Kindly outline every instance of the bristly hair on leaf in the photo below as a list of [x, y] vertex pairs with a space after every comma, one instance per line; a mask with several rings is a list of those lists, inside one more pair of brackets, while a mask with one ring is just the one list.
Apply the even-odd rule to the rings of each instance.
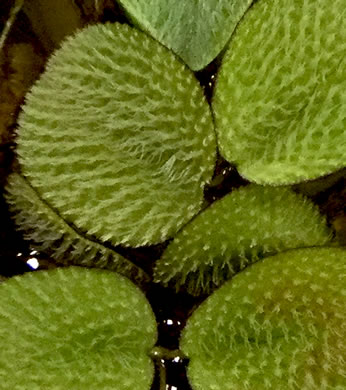
[[216, 142], [211, 113], [200, 86], [192, 73], [167, 49], [143, 33], [126, 25], [115, 24], [89, 26], [66, 40], [50, 59], [44, 73], [28, 95], [20, 117], [17, 141], [17, 152], [22, 174], [39, 196], [67, 222], [100, 241], [109, 241], [113, 246], [120, 245], [135, 247], [160, 243], [171, 237], [200, 210], [203, 200], [203, 186], [211, 180], [216, 159]]
[[309, 199], [295, 193], [288, 188], [264, 187], [252, 184], [235, 190], [203, 211], [180, 231], [169, 245], [161, 258], [156, 263], [154, 273], [154, 280], [177, 289], [184, 289], [194, 295], [207, 294], [248, 265], [267, 255], [293, 248], [324, 245], [330, 241], [332, 234], [327, 225], [325, 217], [321, 216], [317, 208]]
[[239, 24], [231, 40], [218, 75], [212, 102], [220, 152], [225, 159], [236, 164], [239, 173], [245, 178], [253, 182], [272, 185], [293, 184], [326, 175], [346, 166], [346, 142], [345, 119], [346, 112], [345, 33], [344, 0], [335, 0], [332, 7], [329, 0], [279, 1], [261, 0], [254, 4]]
[[194, 390], [254, 389], [269, 390], [279, 390], [344, 389], [346, 373], [345, 360], [345, 327], [346, 315], [345, 291], [346, 249], [326, 247], [291, 250], [265, 259], [252, 265], [225, 284], [198, 307], [189, 319], [180, 340], [180, 348], [189, 359], [187, 372], [190, 384]]
[[149, 355], [156, 342], [157, 336], [157, 327], [155, 317], [147, 300], [142, 292], [128, 280], [114, 272], [78, 267], [69, 267], [46, 271], [39, 271], [11, 278], [0, 284], [0, 325], [2, 336], [0, 340], [0, 374], [2, 388], [17, 390], [24, 389], [105, 389], [113, 387], [115, 382], [118, 390], [150, 389], [154, 375], [154, 365]]

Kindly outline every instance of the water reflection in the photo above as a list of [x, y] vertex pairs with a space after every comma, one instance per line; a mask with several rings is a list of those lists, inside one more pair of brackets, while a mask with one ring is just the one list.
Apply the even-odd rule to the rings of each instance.
[[27, 259], [26, 263], [34, 270], [38, 269], [40, 265], [39, 261], [37, 257], [34, 256], [39, 255], [38, 251], [34, 250], [31, 250], [30, 252], [30, 256], [33, 256]]
[[33, 269], [35, 270], [39, 268], [39, 262], [37, 258], [33, 257], [27, 260], [27, 264]]

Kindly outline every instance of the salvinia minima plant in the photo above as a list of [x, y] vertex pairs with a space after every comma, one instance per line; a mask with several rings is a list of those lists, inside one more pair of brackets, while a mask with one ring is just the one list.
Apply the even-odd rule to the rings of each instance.
[[[330, 120], [322, 133], [315, 125], [304, 126], [302, 121], [292, 132], [284, 123], [293, 123], [288, 111], [281, 110], [284, 128], [275, 130], [263, 115], [278, 105], [266, 103], [267, 96], [291, 103], [291, 111], [295, 108], [295, 100], [287, 95], [305, 89], [298, 82], [315, 80], [317, 76], [304, 78], [287, 61], [297, 55], [304, 57], [303, 43], [287, 58], [251, 48], [255, 40], [246, 33], [267, 24], [246, 21], [257, 17], [278, 18], [283, 8], [263, 0], [252, 6], [242, 19], [232, 37], [220, 71], [212, 104], [216, 127], [215, 135], [211, 110], [193, 73], [172, 53], [158, 42], [135, 29], [121, 24], [91, 26], [68, 38], [50, 60], [43, 75], [28, 95], [19, 120], [17, 151], [22, 175], [9, 178], [8, 199], [18, 225], [40, 250], [51, 248], [55, 259], [110, 268], [139, 280], [147, 277], [141, 270], [111, 249], [119, 245], [135, 247], [163, 242], [172, 237], [198, 213], [203, 205], [203, 188], [211, 181], [216, 155], [216, 141], [222, 156], [236, 163], [241, 174], [243, 165], [237, 158], [238, 154], [253, 170], [258, 165], [260, 174], [269, 183], [292, 182], [323, 174], [344, 165], [345, 132], [338, 130], [343, 119], [342, 83], [323, 84], [323, 92], [332, 91], [338, 114], [329, 115], [329, 105], [314, 100], [314, 94], [304, 94], [304, 102], [313, 96], [303, 114], [306, 118], [313, 107], [311, 121], [317, 120], [313, 113], [326, 114]], [[237, 57], [246, 58], [246, 52], [250, 59], [245, 66], [274, 56], [278, 65], [262, 74], [257, 65], [247, 77], [235, 76], [236, 67], [230, 65]], [[311, 2], [304, 2], [304, 7], [294, 7], [289, 17], [311, 23], [310, 33], [319, 38], [315, 21], [320, 21], [324, 2], [320, 0], [320, 11], [308, 12]], [[318, 72], [328, 72], [327, 61], [334, 49], [339, 53], [338, 31], [329, 51], [316, 44], [316, 56], [327, 59], [319, 62]], [[286, 25], [283, 20], [268, 38], [268, 46], [276, 34], [288, 34], [279, 46], [288, 45], [301, 30], [279, 30]], [[245, 102], [241, 103], [242, 94], [248, 96], [250, 108], [258, 106], [253, 115], [248, 116]], [[270, 94], [265, 87], [262, 93], [257, 87], [259, 80], [272, 88]], [[257, 122], [253, 125], [254, 136], [247, 136], [251, 119]], [[255, 33], [264, 48], [266, 36]], [[283, 98], [278, 95], [282, 90], [288, 92]], [[313, 65], [305, 59], [306, 64], [308, 71]], [[238, 71], [250, 72], [244, 65]], [[266, 136], [260, 135], [258, 122]], [[273, 168], [279, 180], [273, 179]], [[262, 69], [268, 69], [264, 60]], [[275, 91], [278, 79], [280, 88]], [[290, 139], [283, 137], [284, 130]], [[280, 162], [274, 160], [280, 155]]]
[[115, 24], [91, 26], [67, 40], [62, 47], [50, 60], [45, 72], [27, 97], [19, 123], [17, 150], [23, 174], [42, 199], [47, 202], [67, 221], [86, 234], [97, 236], [100, 240], [134, 247], [161, 242], [170, 237], [200, 209], [203, 197], [203, 187], [211, 179], [215, 158], [215, 139], [210, 109], [193, 74], [180, 63], [171, 52], [144, 34], [125, 25]]
[[[345, 382], [344, 348], [345, 330], [345, 283], [346, 249], [324, 247], [292, 250], [269, 257], [240, 273], [210, 296], [190, 317], [180, 340], [180, 353], [189, 358], [188, 377], [193, 390], [222, 390], [226, 388], [294, 390], [329, 389], [342, 390]], [[154, 359], [160, 349], [156, 346], [157, 332], [155, 317], [146, 298], [137, 287], [125, 278], [111, 271], [70, 267], [32, 273], [10, 279], [0, 285], [0, 325], [2, 330], [0, 364], [0, 374], [3, 388], [17, 390], [28, 388], [35, 390], [48, 389], [111, 389], [116, 385], [117, 390], [149, 390], [153, 380], [154, 370]]]
[[[148, 302], [138, 289], [116, 271], [139, 283], [150, 282], [152, 277], [119, 250], [164, 243], [169, 245], [152, 270], [156, 282], [195, 294], [207, 294], [223, 284], [192, 316], [181, 339], [181, 350], [190, 360], [188, 374], [193, 390], [220, 390], [229, 387], [243, 389], [341, 389], [345, 380], [343, 335], [345, 250], [334, 248], [333, 234], [312, 202], [288, 187], [269, 187], [295, 184], [333, 172], [346, 166], [345, 97], [345, 30], [343, 26], [344, 5], [342, 1], [312, 0], [204, 1], [143, 1], [119, 0], [134, 26], [118, 23], [90, 26], [67, 38], [49, 60], [44, 73], [27, 96], [20, 115], [17, 138], [18, 169], [9, 176], [6, 197], [16, 224], [31, 244], [60, 263], [108, 269], [88, 270], [75, 267], [11, 279], [0, 284], [0, 324], [6, 337], [1, 340], [0, 374], [10, 371], [4, 386], [18, 390], [29, 384], [31, 389], [108, 388], [116, 382], [118, 389], [149, 390], [153, 377], [153, 364], [150, 357], [156, 341], [156, 324]], [[207, 185], [211, 185], [216, 162], [219, 155], [236, 167], [242, 176], [252, 182], [209, 205], [203, 197]], [[193, 71], [202, 69], [216, 57], [221, 64], [212, 97], [208, 101]], [[22, 357], [19, 368], [14, 363], [20, 353]]]
[[214, 203], [202, 212], [180, 231], [169, 245], [161, 258], [156, 262], [154, 273], [156, 281], [177, 288], [183, 288], [195, 295], [203, 293], [208, 293], [248, 265], [262, 257], [292, 248], [325, 245], [331, 238], [331, 233], [324, 219], [312, 202], [287, 188], [262, 187], [255, 185], [249, 185], [234, 191]]
[[143, 293], [130, 281], [114, 272], [80, 267], [70, 267], [46, 271], [41, 271], [10, 279], [0, 285], [0, 314], [1, 344], [0, 365], [1, 389], [19, 390], [24, 388], [33, 390], [50, 389], [109, 389], [115, 387], [120, 390], [149, 390], [154, 376], [154, 364], [149, 355], [156, 342], [157, 336], [157, 328], [154, 314]]
[[227, 50], [218, 76], [213, 102], [213, 107], [220, 151], [224, 158], [235, 163], [241, 175], [252, 181], [263, 184], [290, 184], [325, 175], [346, 165], [346, 143], [345, 120], [346, 91], [345, 62], [346, 36], [343, 0], [333, 1], [333, 7], [328, 0], [280, 1], [261, 0], [255, 3], [239, 24]]
[[346, 315], [345, 289], [346, 249], [326, 248], [300, 249], [284, 252], [252, 265], [225, 284], [205, 301], [190, 317], [181, 337], [180, 346], [189, 359], [188, 374], [189, 380], [194, 390], [222, 390], [226, 389], [263, 390], [319, 390], [324, 389], [343, 390], [346, 382], [345, 347], [346, 331], [345, 327]]

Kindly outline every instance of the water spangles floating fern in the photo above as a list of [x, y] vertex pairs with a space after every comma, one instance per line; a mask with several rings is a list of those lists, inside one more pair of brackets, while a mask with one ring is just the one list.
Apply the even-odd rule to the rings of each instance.
[[10, 279], [0, 285], [0, 326], [1, 332], [0, 351], [0, 388], [4, 390], [42, 389], [67, 390], [94, 389], [111, 390], [115, 386], [117, 390], [149, 390], [153, 379], [154, 367], [149, 354], [156, 341], [157, 334], [155, 317], [144, 295], [132, 283], [114, 272], [71, 267], [47, 271], [41, 271]]
[[194, 390], [222, 390], [227, 389], [250, 390], [344, 390], [346, 383], [346, 358], [345, 333], [346, 309], [345, 295], [346, 249], [324, 248], [311, 248], [288, 251], [265, 259], [251, 266], [228, 282], [205, 301], [191, 316], [183, 332], [180, 344], [182, 350], [190, 359], [188, 370], [189, 380]]
[[144, 34], [125, 25], [93, 25], [67, 39], [49, 61], [45, 72], [27, 97], [19, 122], [17, 149], [23, 175], [42, 199], [58, 212], [61, 217], [82, 231], [102, 241], [109, 241], [114, 245], [122, 244], [134, 247], [161, 242], [174, 235], [178, 229], [200, 210], [203, 197], [203, 187], [211, 178], [215, 161], [216, 145], [210, 109], [194, 76], [170, 51]]
[[[139, 271], [138, 280], [145, 276], [125, 259], [103, 246], [101, 241], [136, 246], [163, 241], [174, 234], [197, 213], [202, 203], [203, 187], [210, 179], [215, 159], [215, 142], [210, 112], [194, 76], [167, 50], [143, 34], [126, 26], [92, 26], [67, 40], [48, 64], [47, 70], [28, 97], [20, 121], [18, 154], [24, 176], [13, 174], [9, 179], [8, 201], [16, 215], [18, 226], [42, 249], [53, 249], [53, 257], [83, 264], [111, 267], [126, 274]], [[344, 120], [345, 94], [341, 95], [343, 60], [339, 55], [341, 29], [336, 31], [341, 1], [336, 0], [334, 9], [326, 8], [326, 0], [298, 2], [285, 7], [263, 0], [244, 19], [236, 34], [221, 73], [214, 105], [219, 131], [219, 145], [226, 158], [237, 162], [242, 173], [253, 181], [273, 183], [293, 182], [325, 173], [345, 163], [340, 151], [346, 141], [338, 126]], [[248, 389], [342, 389], [345, 382], [344, 357], [344, 290], [345, 250], [328, 248], [299, 250], [278, 255], [242, 273], [211, 297], [191, 318], [181, 341], [182, 350], [191, 358], [189, 377], [194, 388], [219, 390], [227, 386]], [[5, 336], [1, 343], [0, 372], [4, 389], [48, 389], [111, 388], [143, 390], [149, 388], [153, 378], [153, 365], [148, 355], [156, 340], [155, 320], [147, 301], [131, 284], [115, 274], [103, 271], [68, 268], [11, 279], [0, 286], [0, 326]], [[324, 220], [308, 202], [286, 190], [250, 187], [234, 193], [213, 205], [194, 220], [176, 237], [156, 269], [156, 279], [165, 283], [186, 284], [191, 292], [209, 291], [249, 263], [266, 254], [298, 246], [319, 245], [328, 242], [330, 235]], [[215, 40], [201, 39], [207, 31], [200, 31], [199, 41], [213, 46], [204, 52], [194, 43], [195, 53], [184, 53], [189, 34], [167, 26], [157, 34], [180, 31], [182, 39], [170, 46], [195, 69], [218, 53], [251, 1], [227, 2], [234, 11], [229, 31], [212, 30]], [[221, 2], [215, 16], [208, 13], [207, 2], [200, 2], [202, 12], [216, 25], [216, 19], [229, 20], [229, 9]], [[253, 48], [259, 46], [258, 38], [263, 41], [265, 59], [253, 56]], [[230, 148], [230, 132], [246, 129]], [[329, 17], [327, 35], [333, 36], [333, 43], [319, 33]], [[274, 26], [272, 35], [266, 40], [268, 26]], [[174, 7], [185, 18], [186, 8]], [[288, 128], [286, 139], [277, 129]], [[283, 141], [272, 142], [278, 133]], [[230, 208], [236, 217], [229, 220]], [[242, 51], [251, 53], [252, 62]]]
[[177, 288], [183, 288], [195, 295], [209, 292], [249, 264], [268, 254], [273, 254], [288, 249], [326, 244], [331, 238], [331, 232], [327, 226], [325, 218], [320, 215], [318, 209], [311, 201], [287, 188], [278, 188], [249, 185], [232, 192], [203, 211], [180, 231], [169, 245], [160, 260], [156, 263], [154, 276], [156, 281]]
[[254, 4], [239, 24], [232, 38], [218, 76], [213, 102], [220, 152], [227, 160], [235, 163], [241, 175], [251, 181], [261, 184], [291, 184], [325, 175], [346, 166], [346, 134], [345, 130], [346, 96], [345, 52], [346, 48], [344, 0], [334, 0], [332, 7], [329, 0], [304, 0], [284, 1], [260, 0]]

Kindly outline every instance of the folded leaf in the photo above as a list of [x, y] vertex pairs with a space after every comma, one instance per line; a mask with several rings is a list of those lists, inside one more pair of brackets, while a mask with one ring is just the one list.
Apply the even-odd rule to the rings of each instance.
[[119, 0], [129, 15], [133, 22], [176, 53], [194, 71], [200, 70], [210, 63], [222, 50], [231, 36], [237, 24], [248, 8], [253, 0], [170, 0]]
[[266, 259], [253, 265], [233, 278], [206, 300], [191, 316], [182, 335], [180, 346], [189, 359], [188, 378], [194, 390], [254, 389], [259, 390], [297, 390], [328, 389], [343, 390], [345, 383], [346, 371], [345, 364], [346, 314], [345, 292], [346, 250], [330, 248], [311, 248], [288, 251]]
[[150, 282], [150, 277], [140, 268], [110, 248], [87, 237], [82, 234], [72, 226], [68, 225], [64, 220], [41, 199], [35, 191], [23, 177], [16, 173], [12, 173], [9, 177], [7, 187], [6, 200], [13, 215], [17, 228], [22, 231], [25, 239], [29, 240], [31, 245], [40, 252], [48, 253], [55, 261], [61, 264], [76, 265], [101, 268], [116, 271], [130, 278], [137, 283]]
[[159, 243], [170, 237], [200, 209], [203, 197], [203, 186], [210, 180], [215, 162], [216, 146], [210, 110], [201, 89], [192, 73], [181, 64], [172, 53], [145, 35], [125, 25], [92, 25], [65, 41], [49, 62], [46, 71], [27, 97], [21, 116], [17, 148], [23, 174], [44, 202], [48, 203], [68, 223], [102, 241], [133, 246]]
[[286, 188], [263, 187], [255, 185], [250, 185], [234, 191], [212, 205], [202, 212], [180, 231], [167, 248], [162, 257], [156, 264], [154, 277], [156, 281], [164, 284], [186, 289], [192, 294], [208, 293], [240, 270], [264, 256], [292, 248], [321, 245], [327, 244], [331, 237], [331, 233], [326, 224], [325, 218], [320, 215], [316, 206], [306, 198], [293, 192]]
[[0, 285], [0, 327], [1, 331], [0, 346], [0, 375], [2, 388], [17, 390], [23, 389], [48, 390], [110, 389], [115, 387], [119, 390], [149, 390], [153, 379], [154, 369], [152, 361], [148, 355], [156, 341], [156, 321], [150, 306], [143, 294], [128, 280], [112, 272], [71, 267], [32, 273], [10, 279]]
[[224, 58], [218, 78], [213, 103], [220, 152], [227, 160], [235, 163], [241, 175], [251, 181], [262, 184], [291, 184], [325, 175], [346, 166], [346, 138], [345, 125], [346, 103], [345, 21], [344, 14], [345, 4], [343, 0], [335, 0], [332, 7], [329, 0], [304, 0], [284, 1], [260, 0], [252, 7], [239, 24]]

